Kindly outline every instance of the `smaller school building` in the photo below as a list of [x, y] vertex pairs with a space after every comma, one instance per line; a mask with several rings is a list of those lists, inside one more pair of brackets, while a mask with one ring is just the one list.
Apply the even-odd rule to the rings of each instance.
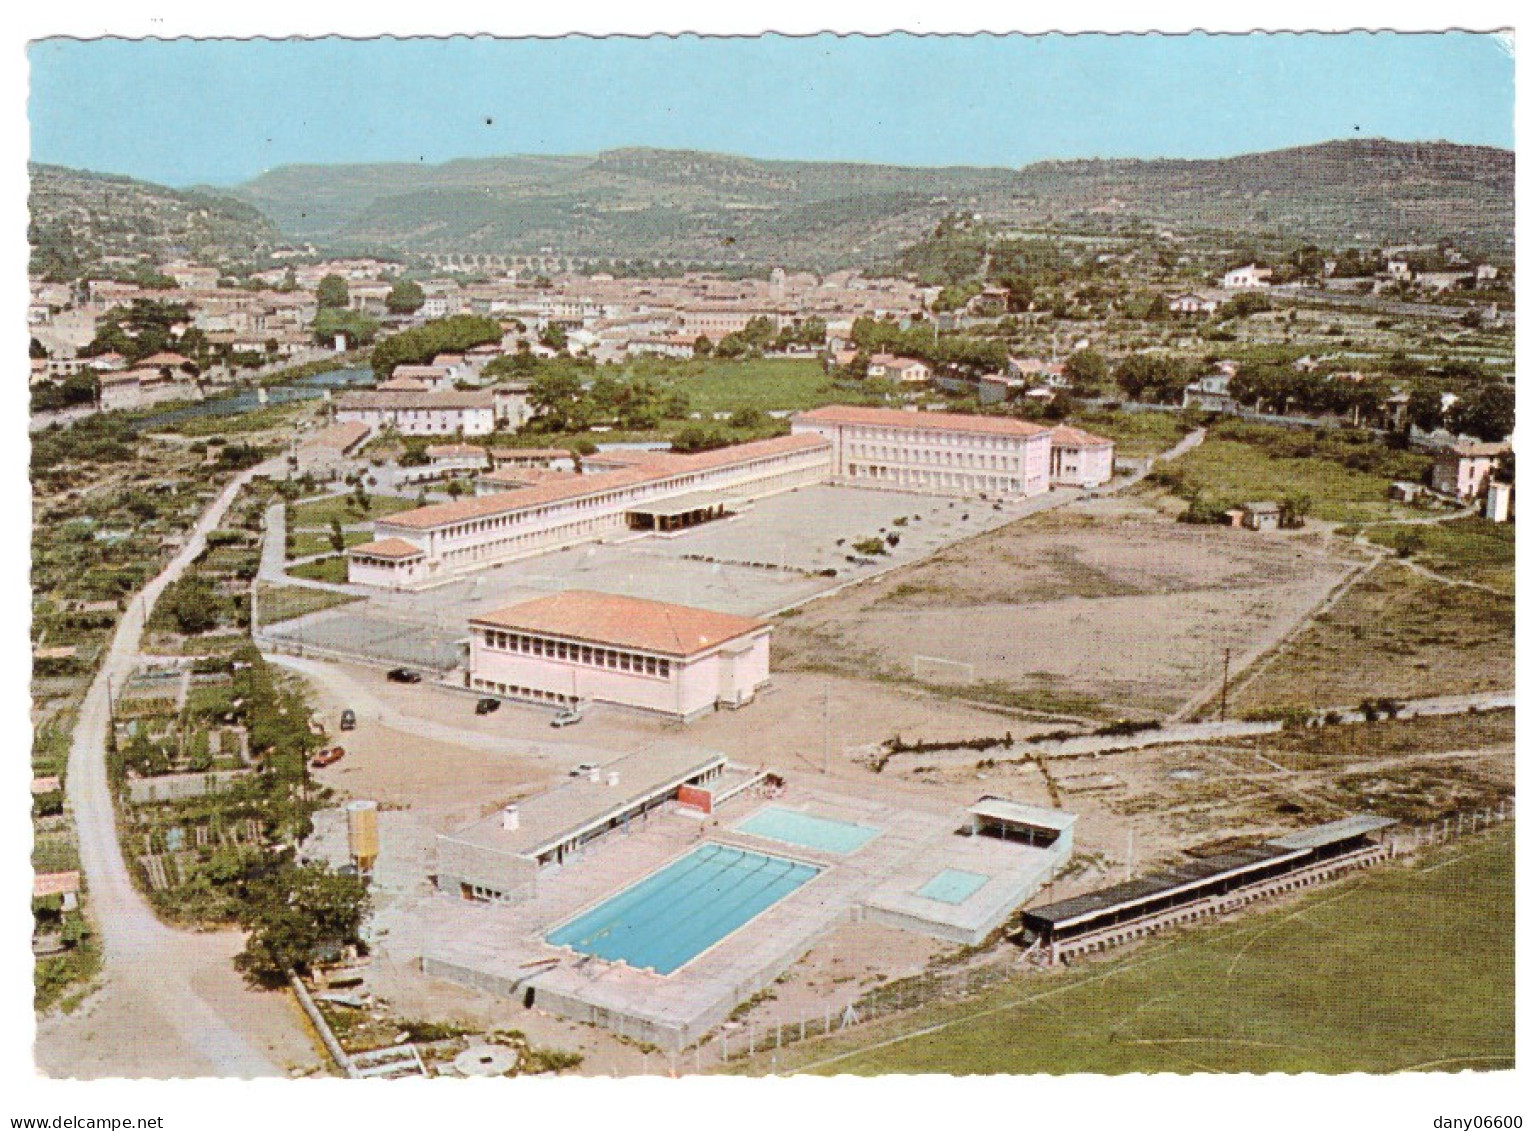
[[732, 709], [748, 704], [769, 680], [770, 623], [754, 619], [684, 606], [596, 592], [572, 590], [537, 598], [470, 620], [468, 687], [488, 694], [564, 706], [596, 701], [649, 711], [687, 721], [722, 707]]

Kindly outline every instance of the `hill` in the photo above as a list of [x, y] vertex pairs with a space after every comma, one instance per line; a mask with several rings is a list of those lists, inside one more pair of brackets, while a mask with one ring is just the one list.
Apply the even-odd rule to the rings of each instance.
[[408, 254], [535, 253], [547, 248], [566, 255], [745, 263], [783, 262], [824, 268], [888, 257], [957, 204], [993, 205], [1003, 200], [1015, 173], [1001, 169], [924, 169], [829, 163], [763, 161], [695, 152], [627, 149], [583, 157], [526, 157], [462, 160], [441, 165], [307, 166], [278, 168], [234, 190], [235, 196], [262, 209], [291, 237], [342, 250], [390, 251]]
[[1513, 246], [1513, 152], [1451, 144], [1351, 140], [1215, 160], [1086, 160], [1042, 162], [1022, 168], [922, 168], [830, 162], [770, 161], [690, 151], [623, 149], [582, 156], [523, 156], [459, 160], [442, 164], [302, 165], [277, 168], [231, 190], [173, 190], [129, 180], [41, 166], [33, 167], [34, 237], [40, 264], [53, 265], [155, 248], [196, 257], [246, 258], [280, 237], [337, 252], [371, 252], [406, 256], [544, 253], [649, 264], [655, 260], [753, 268], [771, 264], [814, 269], [893, 267], [947, 215], [976, 212], [995, 225], [1104, 228], [1139, 222], [1191, 231], [1261, 235], [1334, 246], [1451, 241], [1466, 252], [1508, 258]]
[[228, 196], [211, 192], [178, 190], [123, 177], [33, 163], [30, 167], [29, 230], [32, 275], [66, 280], [84, 274], [130, 274], [135, 264], [147, 267], [175, 258], [235, 266], [252, 262], [283, 240], [276, 226], [255, 207]]
[[1362, 138], [1216, 160], [1093, 161], [1045, 162], [1023, 168], [1016, 185], [1016, 205], [1022, 212], [1049, 215], [1089, 214], [1134, 216], [1182, 227], [1245, 233], [1281, 233], [1325, 244], [1379, 245], [1447, 239], [1462, 247], [1508, 255], [1513, 237], [1515, 158], [1511, 151], [1438, 142], [1410, 143]]

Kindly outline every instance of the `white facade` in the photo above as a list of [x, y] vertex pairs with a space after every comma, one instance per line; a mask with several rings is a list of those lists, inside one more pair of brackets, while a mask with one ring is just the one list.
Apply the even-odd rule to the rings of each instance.
[[[593, 593], [567, 592], [552, 598], [543, 598], [470, 622], [469, 688], [490, 694], [559, 705], [604, 702], [687, 720], [721, 708], [737, 708], [750, 702], [769, 679], [770, 624], [669, 605]], [[661, 613], [667, 623], [718, 623], [723, 629], [712, 633], [618, 632], [612, 640], [595, 625], [624, 614], [631, 604], [636, 622]], [[536, 607], [556, 607], [562, 601], [572, 606], [567, 629], [547, 627]], [[677, 638], [721, 637], [700, 648], [688, 649], [676, 642]], [[519, 624], [519, 609], [532, 608], [529, 625]], [[587, 607], [603, 610], [588, 617]]]
[[387, 426], [407, 436], [483, 436], [495, 432], [498, 426], [517, 428], [527, 419], [528, 409], [524, 395], [512, 391], [414, 393], [377, 391], [345, 394], [336, 401], [335, 418], [337, 422], [360, 422], [376, 430]]
[[958, 495], [978, 494], [1036, 496], [1049, 490], [1051, 436], [1045, 428], [1012, 418], [989, 417], [833, 406], [799, 414], [793, 421], [793, 433], [821, 435], [833, 444], [833, 476], [845, 482], [891, 489]]
[[1269, 286], [1271, 269], [1261, 268], [1254, 265], [1248, 265], [1226, 272], [1222, 279], [1222, 286], [1227, 289], [1249, 289]]
[[1112, 441], [1070, 427], [1059, 427], [1051, 433], [1050, 478], [1052, 483], [1094, 489], [1106, 483], [1112, 478], [1115, 459], [1115, 446]]
[[[475, 569], [535, 553], [617, 534], [629, 529], [628, 511], [635, 506], [701, 491], [731, 490], [747, 498], [758, 497], [826, 481], [830, 472], [828, 446], [800, 437], [782, 437], [686, 457], [659, 452], [644, 464], [621, 470], [561, 478], [541, 484], [403, 512], [374, 523], [379, 540], [396, 540], [413, 546], [424, 554], [424, 567], [411, 575], [410, 584], [421, 584], [435, 577]], [[350, 582], [373, 585], [374, 571], [349, 569]]]

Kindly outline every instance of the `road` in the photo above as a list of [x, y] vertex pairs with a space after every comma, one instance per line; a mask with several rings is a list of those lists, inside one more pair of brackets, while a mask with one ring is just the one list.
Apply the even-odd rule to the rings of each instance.
[[270, 461], [238, 475], [200, 517], [180, 552], [130, 603], [80, 709], [69, 756], [67, 794], [79, 836], [79, 850], [92, 913], [104, 947], [103, 986], [74, 1015], [49, 1017], [39, 1024], [36, 1056], [41, 1069], [55, 1076], [267, 1076], [287, 1074], [280, 1061], [310, 1046], [295, 1018], [290, 1033], [281, 1031], [290, 1011], [284, 995], [252, 993], [228, 962], [242, 941], [236, 932], [197, 934], [176, 931], [162, 924], [134, 886], [120, 844], [105, 757], [112, 689], [127, 679], [137, 660], [147, 612], [202, 551], [208, 532], [217, 526], [239, 492], [254, 476], [281, 469], [281, 461]]

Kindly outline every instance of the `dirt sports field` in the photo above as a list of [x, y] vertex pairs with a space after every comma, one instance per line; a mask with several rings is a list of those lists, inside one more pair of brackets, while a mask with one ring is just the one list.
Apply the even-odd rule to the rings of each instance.
[[1116, 499], [1091, 502], [1072, 511], [1029, 518], [940, 552], [933, 558], [804, 607], [799, 614], [783, 620], [774, 640], [775, 666], [917, 682], [913, 660], [919, 654], [972, 665], [972, 671], [924, 662], [919, 682], [960, 682], [977, 698], [1058, 714], [1100, 718], [1160, 716], [1173, 712], [1219, 677], [1227, 648], [1237, 657], [1269, 649], [1294, 627], [1345, 577], [1350, 566], [1320, 533], [1261, 535], [1239, 530], [1179, 525], [1142, 500]]

